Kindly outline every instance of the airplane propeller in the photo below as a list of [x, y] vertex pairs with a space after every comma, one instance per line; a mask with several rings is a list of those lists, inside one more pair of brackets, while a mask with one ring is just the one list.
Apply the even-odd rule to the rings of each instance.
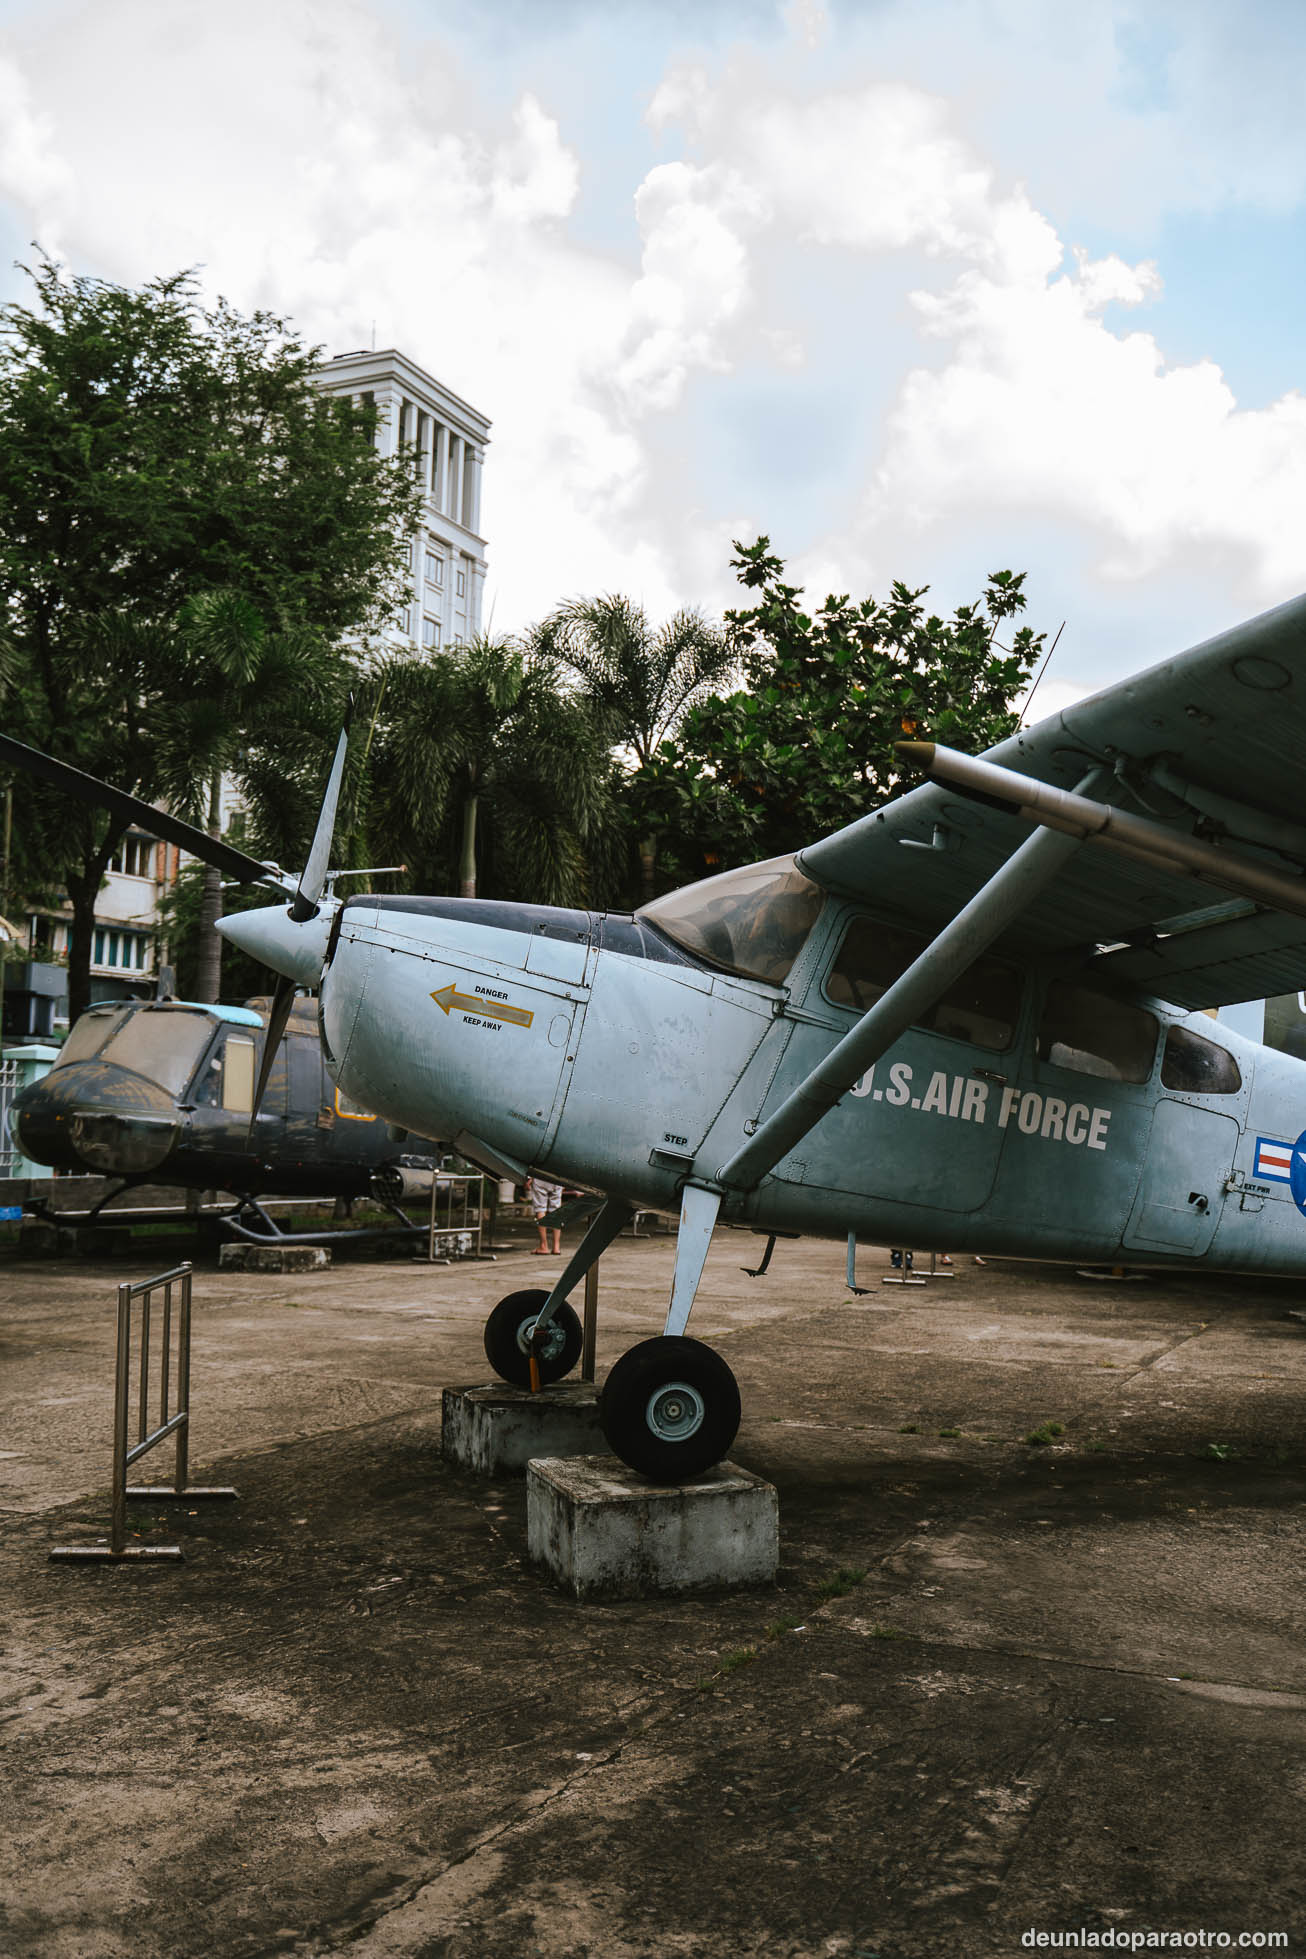
[[[354, 707], [354, 696], [350, 694], [306, 863], [287, 914], [292, 922], [302, 925], [317, 917], [328, 874], [328, 865]], [[269, 1013], [260, 1068], [251, 1109], [249, 1131], [251, 1138], [274, 1062], [292, 1012], [298, 984], [297, 978], [279, 973]]]
[[258, 859], [137, 796], [117, 788], [6, 735], [0, 734], [0, 760], [52, 784], [77, 800], [106, 810], [125, 824], [134, 822], [156, 836], [177, 844], [189, 854], [214, 865], [236, 883], [267, 882], [288, 893], [294, 889], [291, 877], [273, 864]]
[[336, 814], [343, 777], [349, 732], [353, 716], [354, 698], [351, 692], [347, 702], [345, 713], [308, 857], [290, 908], [290, 917], [297, 923], [305, 923], [317, 914], [327, 875]]

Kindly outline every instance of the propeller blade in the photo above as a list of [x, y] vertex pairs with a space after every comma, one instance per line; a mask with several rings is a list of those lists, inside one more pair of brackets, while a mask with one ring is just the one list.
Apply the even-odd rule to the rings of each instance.
[[297, 923], [304, 923], [316, 914], [325, 883], [336, 815], [343, 775], [354, 702], [351, 694], [347, 704], [345, 716], [324, 795], [314, 836], [298, 889], [290, 907], [290, 917]]
[[297, 989], [295, 980], [285, 977], [278, 977], [269, 1014], [262, 1057], [250, 1115], [249, 1132], [251, 1137], [280, 1044], [293, 1009]]
[[212, 864], [237, 882], [267, 882], [283, 890], [289, 889], [291, 879], [235, 847], [149, 803], [5, 735], [0, 735], [0, 760], [48, 782], [78, 800], [104, 809], [125, 823], [136, 823], [150, 832], [180, 846], [191, 855]]

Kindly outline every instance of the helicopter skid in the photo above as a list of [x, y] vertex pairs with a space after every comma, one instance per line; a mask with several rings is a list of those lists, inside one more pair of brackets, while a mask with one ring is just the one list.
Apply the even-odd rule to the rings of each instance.
[[[224, 1226], [245, 1241], [256, 1245], [323, 1245], [347, 1241], [353, 1242], [396, 1233], [392, 1224], [357, 1227], [353, 1226], [304, 1232], [284, 1232], [257, 1200], [247, 1199], [221, 1220]], [[428, 1227], [424, 1224], [415, 1224], [396, 1206], [389, 1206], [403, 1231], [416, 1235], [425, 1234]], [[256, 1229], [240, 1221], [243, 1212], [251, 1212], [261, 1221], [263, 1229]]]

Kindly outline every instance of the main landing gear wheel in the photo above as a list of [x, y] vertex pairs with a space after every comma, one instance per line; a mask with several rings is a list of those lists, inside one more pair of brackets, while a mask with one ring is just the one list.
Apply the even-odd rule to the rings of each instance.
[[[485, 1326], [484, 1345], [487, 1359], [500, 1377], [516, 1387], [530, 1387], [530, 1342], [535, 1323], [550, 1294], [545, 1289], [525, 1289], [506, 1296], [492, 1311]], [[563, 1378], [574, 1367], [581, 1354], [583, 1337], [580, 1319], [565, 1301], [549, 1322], [537, 1358], [541, 1384], [548, 1384]]]
[[697, 1477], [726, 1456], [739, 1428], [741, 1409], [738, 1387], [728, 1364], [711, 1348], [685, 1335], [649, 1338], [622, 1355], [608, 1375], [599, 1400], [600, 1423], [610, 1447], [630, 1467], [659, 1483], [676, 1483]]

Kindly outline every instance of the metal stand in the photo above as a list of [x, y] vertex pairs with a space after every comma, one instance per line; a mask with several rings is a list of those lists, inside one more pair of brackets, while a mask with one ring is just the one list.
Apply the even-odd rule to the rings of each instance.
[[[456, 1259], [468, 1258], [495, 1263], [497, 1254], [484, 1249], [485, 1175], [481, 1173], [440, 1173], [432, 1176], [430, 1209], [426, 1253], [414, 1262], [450, 1264]], [[451, 1242], [461, 1238], [474, 1239], [474, 1247], [464, 1252]], [[472, 1216], [472, 1185], [477, 1185], [474, 1223]], [[445, 1199], [443, 1223], [438, 1222], [440, 1199]], [[460, 1204], [459, 1219], [454, 1216], [456, 1198]], [[437, 1237], [441, 1242], [441, 1253], [436, 1252]]]
[[[168, 1501], [232, 1500], [238, 1495], [233, 1487], [195, 1487], [188, 1484], [192, 1267], [188, 1262], [156, 1278], [118, 1287], [111, 1533], [109, 1545], [59, 1546], [48, 1553], [54, 1561], [182, 1560], [184, 1554], [179, 1545], [126, 1545], [126, 1508], [129, 1500]], [[169, 1435], [175, 1436], [175, 1470], [173, 1484], [127, 1487], [126, 1469]], [[152, 1294], [161, 1287], [163, 1294], [158, 1426], [149, 1430], [150, 1349]], [[137, 1442], [129, 1447], [131, 1384], [131, 1306], [141, 1299], [141, 1340], [137, 1387]], [[173, 1286], [179, 1286], [174, 1412], [169, 1415], [172, 1358]]]
[[900, 1254], [902, 1263], [900, 1272], [882, 1276], [881, 1285], [924, 1287], [927, 1283], [925, 1275], [916, 1274], [914, 1268], [914, 1254], [911, 1249], [903, 1248]]
[[594, 1382], [599, 1283], [599, 1263], [597, 1259], [584, 1274], [584, 1290], [581, 1369], [581, 1380], [590, 1383]]
[[[925, 1286], [931, 1279], [955, 1279], [956, 1272], [950, 1265], [942, 1268], [937, 1265], [938, 1254], [931, 1250], [929, 1271], [925, 1273], [917, 1272], [914, 1265], [914, 1251], [905, 1248], [901, 1251], [902, 1265], [901, 1273], [883, 1276], [880, 1283], [884, 1285]], [[853, 1239], [849, 1239], [849, 1284], [852, 1284]], [[853, 1291], [860, 1290], [854, 1286]]]

